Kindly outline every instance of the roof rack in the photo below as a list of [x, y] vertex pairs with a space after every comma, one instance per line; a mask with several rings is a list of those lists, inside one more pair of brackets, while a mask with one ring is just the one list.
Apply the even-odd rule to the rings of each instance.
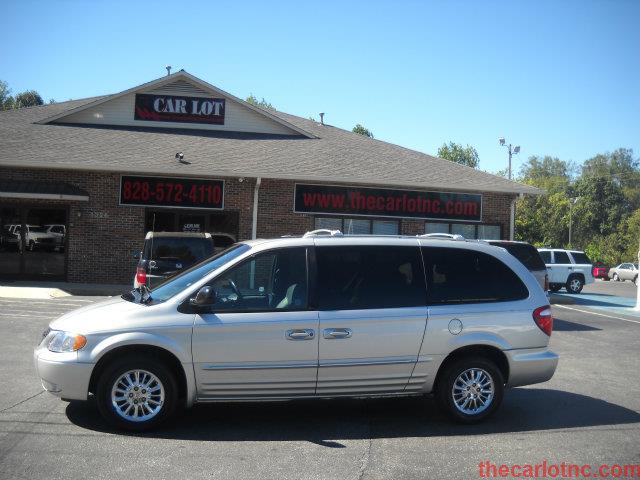
[[304, 234], [302, 238], [306, 238], [316, 236], [331, 236], [329, 237], [343, 236], [342, 232], [340, 230], [320, 229], [316, 229], [318, 230], [309, 231]]
[[427, 238], [444, 239], [448, 239], [458, 241], [466, 241], [465, 237], [459, 234], [437, 233], [428, 233], [430, 234], [426, 234], [418, 235], [419, 238]]

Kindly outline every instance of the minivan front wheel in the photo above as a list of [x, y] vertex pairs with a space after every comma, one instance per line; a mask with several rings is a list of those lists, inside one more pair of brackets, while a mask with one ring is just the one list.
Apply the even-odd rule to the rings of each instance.
[[142, 358], [125, 357], [115, 362], [104, 371], [99, 380], [96, 395], [98, 408], [105, 419], [119, 428], [137, 431], [146, 430], [155, 427], [171, 415], [175, 409], [177, 398], [177, 389], [175, 377], [164, 365], [156, 360], [150, 360]]
[[499, 406], [502, 401], [504, 390], [504, 380], [500, 371], [493, 362], [481, 357], [469, 357], [456, 361], [446, 368], [439, 380], [436, 393], [440, 406], [450, 417], [459, 422], [468, 424], [480, 422], [492, 414]]

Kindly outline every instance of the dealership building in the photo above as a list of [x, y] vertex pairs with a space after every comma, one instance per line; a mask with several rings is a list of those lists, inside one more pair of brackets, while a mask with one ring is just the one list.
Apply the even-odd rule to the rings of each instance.
[[519, 195], [540, 193], [537, 189], [436, 157], [346, 131], [321, 122], [256, 107], [182, 70], [117, 94], [0, 112], [0, 277], [7, 279], [44, 279], [102, 283], [131, 283], [135, 269], [133, 253], [140, 250], [147, 231], [211, 232], [219, 242], [300, 234], [318, 228], [338, 229], [350, 234], [388, 234], [459, 233], [468, 238], [512, 238], [514, 203]]

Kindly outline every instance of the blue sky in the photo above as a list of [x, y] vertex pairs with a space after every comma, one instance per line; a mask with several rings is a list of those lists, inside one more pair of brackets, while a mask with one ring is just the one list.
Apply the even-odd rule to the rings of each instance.
[[528, 156], [548, 154], [579, 162], [597, 153], [628, 147], [640, 155], [640, 1], [628, 0], [587, 1], [395, 1], [247, 2], [241, 1], [163, 2], [51, 1], [5, 0], [0, 38], [0, 76], [16, 92], [35, 88], [46, 99], [66, 100], [120, 91], [165, 75], [164, 65], [183, 69], [243, 99], [250, 93], [266, 98], [280, 110], [306, 117], [326, 112], [325, 122], [347, 129], [362, 122], [380, 139], [432, 154], [445, 141], [474, 145], [480, 154], [480, 168], [494, 172], [506, 166], [507, 155], [496, 139], [501, 136], [523, 148], [515, 168]]

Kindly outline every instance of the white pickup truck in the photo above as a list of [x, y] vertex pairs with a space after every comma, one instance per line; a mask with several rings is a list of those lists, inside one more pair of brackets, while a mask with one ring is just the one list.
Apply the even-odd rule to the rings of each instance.
[[577, 294], [581, 292], [585, 284], [594, 283], [594, 278], [592, 272], [593, 264], [584, 252], [571, 250], [542, 248], [538, 250], [547, 268], [549, 279], [549, 288], [551, 292], [556, 292], [565, 287], [568, 293]]

